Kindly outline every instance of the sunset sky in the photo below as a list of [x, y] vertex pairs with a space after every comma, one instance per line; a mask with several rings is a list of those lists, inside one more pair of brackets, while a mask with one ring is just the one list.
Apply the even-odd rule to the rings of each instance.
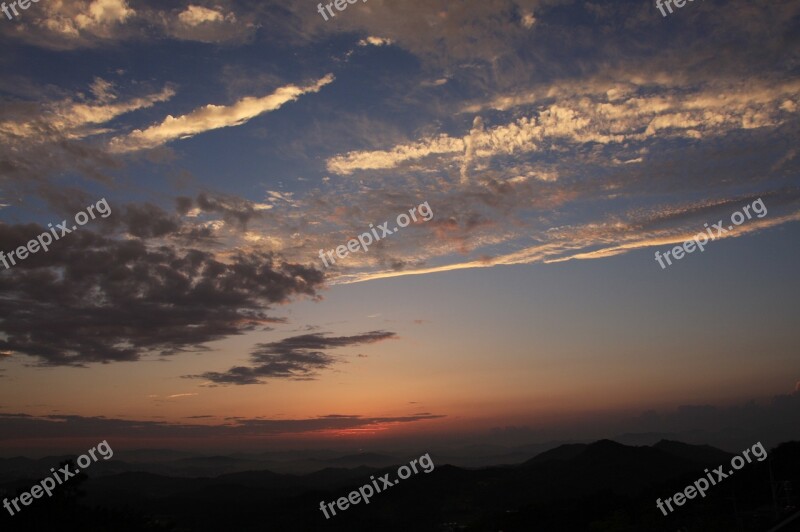
[[[0, 250], [8, 253], [104, 197], [112, 210], [8, 269], [0, 265], [0, 456], [65, 452], [105, 439], [117, 449], [160, 448], [223, 450], [323, 447], [370, 449], [486, 443], [509, 445], [657, 432], [732, 447], [759, 437], [765, 445], [800, 436], [800, 283], [798, 279], [800, 222], [800, 3], [792, 0], [694, 1], [664, 18], [650, 1], [490, 0], [364, 0], [325, 21], [311, 1], [42, 0], [0, 25]], [[427, 201], [432, 214], [325, 269], [318, 255], [357, 236]], [[760, 198], [767, 209], [663, 270], [653, 258], [681, 243]]]

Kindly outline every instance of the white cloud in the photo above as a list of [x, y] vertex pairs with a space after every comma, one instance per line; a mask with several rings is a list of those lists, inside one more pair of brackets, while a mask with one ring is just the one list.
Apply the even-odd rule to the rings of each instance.
[[94, 0], [89, 6], [87, 12], [78, 14], [74, 19], [80, 29], [84, 29], [99, 26], [112, 25], [116, 23], [121, 23], [130, 17], [136, 14], [135, 10], [129, 8], [125, 0]]
[[178, 117], [168, 116], [160, 123], [141, 130], [135, 130], [126, 136], [113, 138], [109, 145], [112, 152], [120, 153], [152, 148], [163, 145], [173, 140], [191, 137], [200, 133], [217, 129], [241, 125], [262, 114], [278, 109], [286, 103], [297, 100], [302, 95], [316, 92], [334, 80], [333, 74], [329, 74], [312, 84], [302, 87], [290, 85], [279, 88], [269, 95], [261, 97], [246, 97], [229, 106], [223, 106], [210, 104]]
[[107, 37], [114, 26], [125, 22], [136, 15], [136, 11], [130, 8], [125, 0], [95, 0], [88, 4], [82, 1], [70, 2], [65, 2], [61, 0], [54, 0], [43, 5], [44, 17], [34, 21], [35, 25], [64, 37], [77, 39], [85, 35], [90, 35]]
[[222, 22], [226, 17], [220, 12], [200, 6], [191, 5], [178, 15], [179, 20], [183, 23], [190, 26], [197, 26], [204, 23], [213, 22]]
[[47, 140], [53, 129], [66, 138], [77, 139], [105, 132], [107, 129], [92, 129], [90, 126], [106, 123], [123, 114], [152, 106], [156, 103], [169, 100], [176, 92], [168, 86], [156, 93], [122, 102], [106, 103], [117, 98], [111, 89], [112, 85], [97, 77], [91, 87], [96, 99], [94, 103], [76, 102], [70, 99], [47, 103], [41, 106], [41, 113], [18, 120], [8, 120], [0, 122], [0, 137], [4, 137], [8, 143], [22, 138], [27, 141]]
[[[373, 280], [414, 275], [418, 275], [466, 269], [489, 268], [501, 265], [515, 265], [541, 263], [554, 263], [572, 260], [585, 260], [606, 258], [649, 247], [663, 247], [682, 244], [703, 231], [694, 230], [666, 229], [644, 233], [640, 231], [636, 222], [625, 223], [615, 220], [554, 229], [550, 232], [548, 241], [513, 252], [492, 257], [431, 267], [395, 271], [389, 270], [349, 273], [331, 277], [330, 285], [349, 284]], [[800, 210], [782, 216], [749, 221], [735, 230], [716, 238], [737, 238], [787, 223], [800, 221]]]
[[522, 25], [527, 29], [529, 29], [535, 24], [536, 20], [532, 12], [527, 12], [525, 13], [524, 13], [521, 21]]
[[524, 105], [532, 105], [541, 100], [556, 98], [556, 103], [541, 105], [535, 114], [489, 128], [477, 116], [470, 131], [462, 137], [441, 136], [424, 138], [415, 143], [401, 144], [387, 150], [349, 152], [329, 159], [327, 165], [329, 171], [345, 175], [361, 170], [391, 169], [409, 161], [433, 155], [445, 156], [460, 162], [462, 183], [469, 181], [469, 169], [475, 161], [503, 155], [513, 155], [552, 149], [552, 141], [577, 144], [597, 143], [602, 144], [642, 141], [654, 137], [678, 137], [698, 139], [723, 134], [733, 130], [775, 126], [785, 122], [790, 114], [798, 109], [794, 102], [800, 92], [800, 81], [774, 85], [733, 84], [726, 87], [712, 87], [690, 94], [682, 93], [664, 88], [661, 94], [639, 96], [637, 87], [593, 86], [590, 93], [572, 93], [569, 88], [554, 86], [540, 91], [495, 98], [488, 107], [505, 110]]
[[424, 87], [439, 86], [441, 86], [447, 83], [448, 83], [449, 79], [445, 77], [446, 78], [441, 78], [433, 80], [426, 80], [421, 82], [420, 85]]
[[350, 174], [356, 170], [392, 169], [402, 162], [423, 158], [430, 155], [464, 153], [465, 143], [463, 139], [453, 138], [446, 135], [441, 135], [437, 137], [426, 138], [416, 143], [400, 145], [396, 146], [390, 150], [382, 151], [371, 151], [351, 152], [345, 155], [334, 157], [328, 160], [327, 167], [329, 171], [339, 174]]
[[377, 37], [373, 36], [369, 36], [365, 39], [361, 39], [358, 43], [358, 45], [363, 47], [372, 45], [373, 46], [381, 46], [394, 44], [392, 40], [388, 38]]
[[257, 15], [253, 10], [245, 10], [239, 18], [232, 12], [226, 12], [220, 7], [206, 7], [195, 5], [181, 6], [179, 10], [169, 3], [122, 0], [47, 0], [39, 3], [36, 10], [29, 10], [13, 32], [0, 28], [1, 33], [37, 46], [56, 50], [98, 46], [110, 42], [159, 39], [165, 36], [182, 40], [213, 43], [224, 42], [247, 42], [258, 28]]
[[109, 102], [115, 100], [117, 96], [114, 90], [114, 84], [101, 78], [96, 77], [90, 87], [90, 91], [98, 102]]

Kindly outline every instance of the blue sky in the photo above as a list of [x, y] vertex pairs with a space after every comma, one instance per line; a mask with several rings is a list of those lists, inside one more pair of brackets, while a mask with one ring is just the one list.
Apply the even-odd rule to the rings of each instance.
[[[179, 2], [167, 7], [148, 0], [77, 0], [34, 4], [17, 19], [1, 21], [0, 142], [0, 250], [15, 250], [44, 229], [105, 197], [114, 211], [15, 267], [0, 271], [0, 423], [9, 422], [4, 449], [48, 445], [41, 437], [66, 419], [97, 432], [123, 430], [126, 422], [165, 423], [174, 443], [200, 422], [211, 446], [233, 445], [226, 423], [234, 422], [257, 442], [395, 442], [405, 438], [488, 438], [495, 427], [522, 427], [531, 438], [610, 437], [617, 431], [643, 431], [642, 411], [678, 412], [661, 430], [718, 438], [732, 424], [749, 431], [735, 406], [756, 400], [769, 420], [784, 396], [797, 408], [800, 365], [797, 360], [798, 166], [798, 3], [701, 2], [664, 17], [649, 2], [580, 2], [553, 0], [358, 2], [325, 22], [312, 2]], [[326, 269], [317, 256], [425, 201], [435, 213]], [[654, 258], [760, 198], [767, 210], [662, 271]], [[718, 427], [680, 417], [686, 404], [718, 408]], [[780, 426], [762, 440], [790, 437]], [[576, 429], [587, 419], [599, 420], [591, 430]], [[161, 433], [156, 431], [137, 443], [154, 443]]]

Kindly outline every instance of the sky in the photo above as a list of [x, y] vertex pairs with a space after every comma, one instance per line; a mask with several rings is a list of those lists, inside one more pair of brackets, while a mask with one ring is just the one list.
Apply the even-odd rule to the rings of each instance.
[[[649, 1], [491, 0], [363, 0], [323, 17], [314, 2], [232, 1], [44, 0], [0, 19], [0, 251], [20, 259], [0, 266], [0, 455], [63, 452], [107, 439], [116, 449], [167, 448], [223, 451], [308, 448], [377, 449], [475, 444], [517, 445], [632, 435], [664, 435], [725, 447], [800, 438], [799, 261], [800, 3], [791, 0], [694, 2], [664, 15]], [[14, 251], [42, 234], [55, 235], [47, 250]]]

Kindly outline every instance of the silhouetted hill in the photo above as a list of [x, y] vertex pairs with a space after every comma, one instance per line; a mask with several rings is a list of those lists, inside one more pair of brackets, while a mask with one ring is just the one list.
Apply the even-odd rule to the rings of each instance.
[[365, 466], [361, 466], [356, 468], [327, 468], [323, 470], [308, 474], [300, 477], [304, 485], [311, 487], [326, 488], [345, 485], [349, 482], [358, 481], [362, 479], [368, 479], [370, 475], [375, 473], [377, 469]]
[[732, 458], [732, 454], [707, 445], [691, 445], [680, 442], [667, 440], [661, 440], [653, 446], [653, 447], [669, 454], [683, 458], [698, 463], [720, 463], [728, 461]]
[[361, 466], [382, 467], [389, 465], [394, 464], [399, 462], [398, 458], [374, 453], [360, 453], [360, 454], [344, 456], [334, 459], [328, 460], [325, 462], [334, 465], [344, 467], [357, 467]]
[[265, 470], [263, 471], [251, 471], [227, 474], [217, 477], [216, 480], [227, 483], [253, 487], [275, 487], [291, 483], [295, 483], [296, 477], [288, 475], [279, 474]]
[[[430, 531], [462, 530], [477, 531], [670, 531], [764, 531], [796, 509], [800, 462], [800, 443], [790, 442], [769, 451], [773, 477], [781, 488], [777, 501], [778, 513], [776, 517], [767, 462], [754, 461], [708, 490], [706, 497], [687, 501], [666, 517], [655, 507], [656, 498], [666, 499], [704, 475], [704, 469], [730, 463], [730, 455], [708, 446], [665, 441], [652, 446], [627, 446], [606, 439], [590, 444], [567, 444], [542, 453], [520, 465], [469, 470], [439, 462], [429, 475], [421, 471], [374, 495], [368, 504], [357, 504], [327, 520], [319, 509], [320, 501], [332, 503], [385, 474], [397, 481], [397, 463], [389, 467], [328, 468], [305, 475], [287, 475], [264, 470], [233, 473], [206, 478], [178, 478], [148, 473], [123, 473], [85, 480], [77, 497], [55, 506], [51, 501], [36, 501], [19, 516], [0, 518], [0, 530], [37, 530], [28, 526], [33, 515], [56, 527], [63, 512], [73, 512], [73, 518], [104, 525], [60, 530], [132, 530], [130, 523], [138, 523], [139, 531], [205, 532], [224, 530], [244, 532], [265, 530]], [[19, 488], [28, 489], [33, 480], [0, 485], [8, 494]], [[372, 461], [388, 458], [380, 455], [365, 456]], [[363, 460], [365, 455], [354, 455], [346, 460]], [[48, 510], [47, 518], [36, 512]]]
[[584, 451], [588, 446], [588, 444], [565, 444], [537, 455], [533, 458], [522, 464], [524, 466], [529, 466], [552, 460], [569, 460], [575, 457]]
[[195, 457], [197, 454], [181, 451], [177, 451], [165, 449], [146, 449], [142, 450], [137, 450], [121, 451], [115, 452], [115, 458], [125, 461], [132, 462], [158, 463], [163, 462], [174, 461], [182, 459]]
[[[697, 468], [696, 462], [650, 447], [637, 447], [627, 446], [608, 440], [603, 440], [590, 444], [568, 444], [543, 453], [524, 463], [521, 467], [546, 481], [546, 494], [542, 493], [541, 497], [563, 496], [568, 492], [579, 495], [605, 488], [613, 493], [627, 493], [636, 492], [655, 482], [663, 482]], [[717, 465], [718, 461], [707, 462], [708, 465]]]

